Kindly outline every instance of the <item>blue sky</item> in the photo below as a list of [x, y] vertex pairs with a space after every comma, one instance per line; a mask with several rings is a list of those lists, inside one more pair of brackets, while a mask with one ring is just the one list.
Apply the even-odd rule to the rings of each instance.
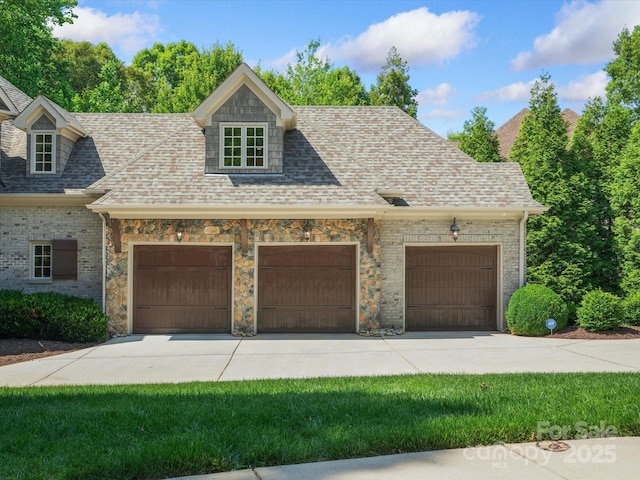
[[543, 73], [549, 73], [556, 86], [561, 107], [569, 107], [580, 113], [587, 98], [603, 94], [607, 79], [601, 68], [613, 57], [612, 43], [624, 27], [631, 29], [640, 22], [640, 2], [633, 0], [492, 0], [459, 1], [363, 0], [81, 0], [74, 11], [78, 16], [74, 23], [55, 30], [57, 36], [80, 41], [107, 42], [125, 63], [129, 63], [136, 52], [157, 42], [170, 43], [184, 39], [200, 47], [231, 41], [242, 53], [247, 64], [283, 70], [311, 40], [320, 40], [322, 53], [338, 66], [347, 65], [358, 73], [367, 87], [374, 83], [391, 45], [395, 46], [410, 68], [410, 85], [418, 91], [418, 119], [441, 136], [461, 130], [473, 107], [486, 106], [489, 117], [498, 127], [527, 105], [532, 82]]

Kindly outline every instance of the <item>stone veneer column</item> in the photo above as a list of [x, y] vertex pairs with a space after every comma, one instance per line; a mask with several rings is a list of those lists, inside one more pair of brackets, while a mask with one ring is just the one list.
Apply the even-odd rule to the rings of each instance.
[[[131, 244], [142, 242], [175, 243], [175, 230], [180, 223], [184, 227], [183, 244], [233, 244], [233, 333], [254, 333], [255, 315], [255, 267], [256, 244], [293, 244], [302, 242], [304, 220], [247, 220], [248, 251], [243, 255], [240, 243], [240, 220], [121, 220], [121, 253], [113, 252], [112, 233], [108, 228], [107, 237], [107, 266], [106, 299], [107, 312], [111, 319], [111, 328], [115, 333], [127, 334], [129, 297], [128, 280], [129, 271], [128, 264]], [[358, 294], [359, 312], [359, 332], [365, 332], [380, 329], [380, 309], [382, 276], [380, 268], [381, 249], [378, 240], [380, 223], [376, 221], [373, 253], [369, 254], [367, 250], [367, 219], [341, 219], [337, 220], [311, 220], [312, 230], [311, 243], [359, 243], [359, 290]]]

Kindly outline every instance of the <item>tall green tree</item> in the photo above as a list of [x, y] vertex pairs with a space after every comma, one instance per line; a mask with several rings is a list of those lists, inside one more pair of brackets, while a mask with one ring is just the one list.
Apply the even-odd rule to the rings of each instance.
[[262, 72], [258, 69], [258, 73], [268, 86], [285, 101], [293, 105], [363, 105], [367, 103], [366, 96], [366, 90], [359, 76], [347, 67], [338, 68], [326, 57], [322, 58], [318, 54], [320, 40], [312, 40], [304, 51], [296, 51], [296, 63], [287, 65], [287, 70], [284, 75], [271, 71]]
[[126, 83], [126, 68], [123, 62], [118, 59], [112, 50], [106, 43], [102, 42], [95, 45], [87, 41], [81, 42], [77, 42], [69, 40], [63, 40], [57, 53], [56, 58], [61, 61], [67, 63], [70, 67], [69, 81], [72, 88], [75, 93], [81, 95], [86, 91], [95, 88], [101, 81], [99, 76], [104, 66], [109, 62], [114, 61], [117, 72], [117, 75], [123, 85]]
[[132, 107], [128, 102], [118, 72], [118, 60], [109, 60], [102, 68], [98, 77], [99, 82], [93, 89], [85, 89], [82, 95], [75, 98], [80, 104], [76, 110], [91, 112], [101, 112], [108, 113], [129, 112], [137, 110], [135, 106]]
[[634, 122], [640, 120], [640, 25], [636, 25], [631, 32], [624, 28], [612, 45], [616, 57], [606, 65], [604, 69], [611, 79], [606, 87], [608, 103], [614, 102], [630, 109]]
[[382, 66], [381, 71], [377, 77], [377, 83], [371, 87], [369, 94], [369, 101], [371, 105], [394, 105], [415, 118], [417, 117], [417, 110], [418, 104], [416, 99], [418, 91], [410, 86], [409, 81], [410, 80], [408, 64], [400, 56], [396, 48], [392, 47], [388, 53], [386, 63]]
[[611, 188], [611, 204], [616, 215], [613, 228], [615, 233], [615, 239], [621, 266], [621, 285], [624, 292], [630, 294], [640, 289], [640, 152], [640, 123], [636, 123], [632, 131], [624, 151], [614, 173], [614, 182], [615, 188]]
[[531, 283], [539, 283], [551, 288], [573, 307], [577, 306], [583, 296], [590, 288], [592, 273], [590, 269], [593, 253], [589, 246], [589, 238], [594, 234], [587, 223], [591, 217], [591, 203], [588, 193], [589, 181], [568, 150], [568, 126], [563, 118], [557, 100], [557, 95], [548, 75], [544, 75], [532, 86], [529, 113], [525, 116], [510, 155], [513, 160], [520, 163], [534, 198], [548, 208], [547, 212], [530, 220], [527, 235], [528, 278]]
[[187, 112], [192, 110], [212, 92], [242, 61], [242, 55], [231, 42], [226, 45], [216, 44], [209, 49], [200, 50], [193, 44], [183, 40], [177, 43], [164, 45], [156, 42], [150, 49], [143, 49], [135, 55], [128, 74], [132, 92], [137, 92], [141, 110], [155, 112]]
[[479, 162], [500, 162], [499, 143], [497, 135], [495, 131], [495, 125], [487, 116], [487, 109], [483, 106], [472, 108], [471, 112], [472, 118], [464, 122], [464, 128], [462, 132], [448, 135], [448, 140], [457, 142], [460, 149]]
[[77, 4], [77, 0], [3, 0], [0, 4], [0, 74], [19, 88], [32, 97], [43, 94], [65, 107], [69, 105], [73, 94], [69, 81], [69, 66], [57, 59], [55, 55], [60, 47], [60, 41], [51, 34], [53, 26], [72, 22], [74, 17], [72, 10]]

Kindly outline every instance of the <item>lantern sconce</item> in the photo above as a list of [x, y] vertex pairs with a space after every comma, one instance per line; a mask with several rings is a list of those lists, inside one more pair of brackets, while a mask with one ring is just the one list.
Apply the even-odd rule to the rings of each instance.
[[451, 235], [454, 241], [457, 241], [459, 237], [460, 232], [460, 228], [457, 224], [456, 222], [456, 218], [453, 218], [453, 221], [450, 227], [450, 229]]
[[307, 220], [304, 225], [303, 230], [303, 235], [304, 241], [309, 242], [311, 237], [311, 229], [310, 222]]
[[181, 223], [177, 228], [176, 231], [176, 239], [180, 244], [183, 239], [184, 228], [183, 227]]

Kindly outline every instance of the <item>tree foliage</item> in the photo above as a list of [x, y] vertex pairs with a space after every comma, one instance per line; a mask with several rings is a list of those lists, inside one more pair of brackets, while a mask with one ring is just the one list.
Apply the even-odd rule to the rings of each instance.
[[548, 75], [542, 75], [532, 88], [528, 113], [525, 117], [511, 152], [511, 158], [520, 164], [530, 187], [533, 197], [548, 208], [547, 212], [530, 220], [527, 239], [528, 273], [529, 281], [547, 286], [559, 294], [574, 311], [592, 282], [592, 264], [594, 253], [591, 247], [594, 233], [589, 223], [593, 214], [589, 193], [590, 183], [576, 159], [568, 150], [567, 124], [563, 118], [557, 100], [557, 95]]
[[400, 56], [396, 48], [392, 47], [389, 52], [386, 61], [377, 77], [377, 83], [371, 89], [369, 95], [370, 105], [394, 105], [415, 118], [417, 117], [417, 110], [418, 104], [416, 99], [418, 91], [410, 86], [409, 81], [410, 80], [408, 64]]
[[192, 43], [182, 40], [180, 42], [164, 45], [158, 42], [149, 49], [143, 49], [135, 55], [128, 76], [131, 83], [130, 90], [138, 95], [137, 99], [143, 111], [156, 112], [189, 112], [196, 108], [242, 61], [242, 55], [230, 41], [227, 45], [215, 44], [210, 48], [199, 49]]
[[631, 32], [625, 27], [612, 45], [616, 57], [605, 66], [605, 70], [611, 79], [606, 87], [608, 102], [619, 104], [629, 109], [635, 122], [640, 118], [640, 25], [636, 25]]
[[499, 143], [495, 130], [495, 124], [488, 119], [485, 106], [476, 107], [471, 110], [472, 118], [464, 122], [464, 130], [457, 134], [449, 134], [448, 140], [458, 142], [458, 147], [478, 162], [500, 162]]
[[367, 103], [366, 89], [357, 73], [347, 67], [338, 68], [326, 57], [320, 57], [318, 51], [320, 44], [319, 40], [312, 40], [304, 51], [296, 51], [296, 64], [289, 63], [285, 74], [283, 75], [273, 71], [257, 71], [267, 85], [284, 100], [293, 105], [363, 105]]
[[60, 47], [60, 41], [52, 35], [52, 26], [72, 23], [74, 16], [71, 9], [77, 5], [77, 0], [3, 0], [0, 5], [0, 37], [2, 45], [0, 49], [0, 74], [33, 98], [41, 93], [64, 106], [69, 106], [73, 93], [69, 80], [70, 72], [67, 64], [59, 60], [56, 54]]

